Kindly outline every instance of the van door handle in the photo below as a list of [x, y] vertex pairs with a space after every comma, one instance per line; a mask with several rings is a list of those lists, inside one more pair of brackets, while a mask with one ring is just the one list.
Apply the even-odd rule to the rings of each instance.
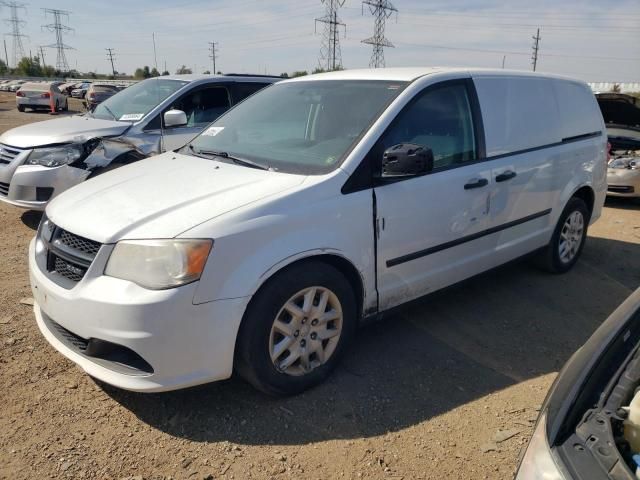
[[508, 170], [496, 176], [495, 180], [497, 181], [495, 182], [503, 182], [511, 179], [517, 176], [517, 173], [511, 170]]
[[466, 190], [478, 188], [481, 188], [488, 185], [489, 181], [485, 178], [481, 178], [470, 181], [469, 183], [468, 183], [464, 185], [464, 189]]

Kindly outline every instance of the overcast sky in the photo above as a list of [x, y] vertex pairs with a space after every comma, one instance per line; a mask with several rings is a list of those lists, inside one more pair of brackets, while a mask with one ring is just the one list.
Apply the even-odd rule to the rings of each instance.
[[[82, 71], [110, 72], [105, 47], [115, 49], [116, 70], [131, 74], [136, 67], [154, 64], [152, 35], [155, 31], [158, 68], [174, 72], [182, 63], [199, 72], [211, 69], [207, 42], [218, 42], [217, 69], [225, 72], [278, 74], [295, 70], [311, 70], [317, 66], [322, 35], [314, 33], [314, 18], [324, 16], [324, 7], [320, 0], [82, 0], [58, 0], [54, 2], [31, 0], [20, 15], [27, 23], [23, 27], [25, 50], [35, 52], [39, 46], [54, 43], [55, 35], [40, 26], [53, 20], [44, 16], [43, 7], [65, 9], [71, 11], [67, 24], [75, 30], [64, 37], [66, 43], [75, 48], [66, 52], [70, 66]], [[538, 70], [574, 76], [589, 81], [640, 82], [640, 0], [538, 0], [534, 1], [462, 0], [392, 0], [399, 12], [387, 21], [386, 37], [397, 47], [385, 49], [386, 66], [421, 66], [438, 65], [500, 67], [505, 56], [506, 68], [530, 69], [532, 38], [538, 26], [542, 30]], [[341, 38], [343, 64], [345, 68], [368, 67], [372, 47], [360, 42], [373, 34], [373, 17], [355, 0], [347, 0], [338, 15], [346, 25], [346, 37]], [[46, 64], [55, 64], [56, 49], [46, 48], [45, 55]], [[7, 19], [10, 10], [3, 6], [0, 16]], [[11, 60], [11, 36], [5, 36]], [[2, 23], [0, 27], [6, 35], [10, 30], [9, 25]]]

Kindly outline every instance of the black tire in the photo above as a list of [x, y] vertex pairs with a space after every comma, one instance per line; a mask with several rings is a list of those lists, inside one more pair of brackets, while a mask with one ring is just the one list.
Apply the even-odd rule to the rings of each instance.
[[61, 109], [65, 112], [67, 112], [69, 110], [68, 105], [68, 100], [65, 99], [65, 103], [63, 109]]
[[[576, 197], [572, 197], [567, 204], [559, 218], [550, 242], [538, 255], [536, 259], [539, 266], [543, 269], [552, 273], [566, 273], [573, 267], [578, 260], [585, 245], [590, 217], [590, 212], [585, 202], [581, 199]], [[560, 255], [560, 249], [561, 235], [567, 219], [576, 212], [582, 216], [584, 226], [582, 230], [581, 238], [579, 246], [572, 258], [567, 261], [563, 260]]]
[[25, 111], [25, 107], [23, 105], [19, 105], [18, 104], [17, 109], [19, 112], [23, 112]]
[[[339, 362], [342, 355], [353, 338], [357, 327], [357, 314], [356, 297], [352, 287], [345, 277], [335, 268], [323, 262], [312, 260], [295, 264], [272, 277], [258, 292], [251, 301], [243, 318], [236, 343], [235, 371], [256, 388], [270, 395], [291, 395], [299, 393], [323, 382]], [[294, 376], [277, 369], [271, 358], [269, 345], [272, 327], [276, 318], [287, 301], [304, 289], [315, 286], [330, 290], [338, 299], [342, 312], [342, 329], [333, 352], [324, 363], [301, 375]]]

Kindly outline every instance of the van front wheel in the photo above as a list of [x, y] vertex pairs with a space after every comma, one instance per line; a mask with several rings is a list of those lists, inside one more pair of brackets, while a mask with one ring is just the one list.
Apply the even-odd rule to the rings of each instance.
[[263, 286], [251, 302], [243, 320], [239, 334], [236, 356], [236, 370], [256, 388], [273, 395], [289, 395], [299, 393], [322, 382], [335, 367], [353, 336], [357, 325], [357, 312], [355, 296], [351, 286], [344, 276], [332, 266], [321, 262], [311, 261], [295, 265], [276, 275]]
[[570, 270], [577, 261], [581, 253], [585, 243], [590, 215], [587, 205], [581, 198], [572, 197], [560, 216], [552, 237], [551, 241], [540, 254], [538, 259], [540, 264], [544, 269], [553, 273], [564, 273]]

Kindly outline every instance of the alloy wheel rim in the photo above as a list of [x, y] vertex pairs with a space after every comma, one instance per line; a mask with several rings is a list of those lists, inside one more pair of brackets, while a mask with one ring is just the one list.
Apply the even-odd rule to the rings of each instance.
[[560, 260], [565, 264], [571, 262], [576, 256], [579, 250], [583, 240], [584, 226], [584, 217], [580, 211], [574, 211], [568, 216], [563, 225], [560, 235], [560, 240], [558, 248]]
[[273, 322], [269, 338], [269, 353], [273, 364], [279, 372], [294, 376], [301, 376], [307, 374], [327, 362], [335, 352], [342, 332], [343, 322], [343, 313], [339, 299], [332, 291], [324, 287], [314, 286], [303, 289], [295, 294], [285, 303], [276, 316]]

